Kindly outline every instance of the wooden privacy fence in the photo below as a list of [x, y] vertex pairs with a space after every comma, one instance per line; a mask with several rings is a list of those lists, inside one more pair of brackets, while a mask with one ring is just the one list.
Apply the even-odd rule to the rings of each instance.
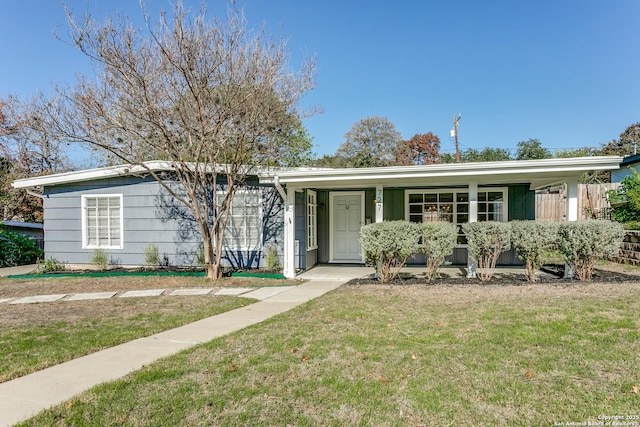
[[[607, 183], [605, 184], [578, 184], [578, 219], [604, 218], [608, 218], [608, 208], [610, 207], [605, 195], [608, 190], [617, 189], [621, 183]], [[551, 220], [560, 221], [566, 219], [566, 186], [560, 186], [548, 189], [536, 191], [536, 214], [535, 218], [538, 220]]]

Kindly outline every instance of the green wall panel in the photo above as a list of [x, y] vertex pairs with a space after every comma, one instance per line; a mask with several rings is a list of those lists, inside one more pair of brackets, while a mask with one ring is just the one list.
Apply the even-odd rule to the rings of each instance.
[[385, 221], [405, 219], [404, 206], [405, 202], [404, 197], [404, 190], [402, 189], [385, 188], [383, 192], [383, 217]]
[[531, 220], [535, 219], [535, 192], [529, 189], [529, 184], [524, 184], [522, 185], [515, 185], [509, 186], [508, 194], [509, 204], [509, 221], [514, 220]]

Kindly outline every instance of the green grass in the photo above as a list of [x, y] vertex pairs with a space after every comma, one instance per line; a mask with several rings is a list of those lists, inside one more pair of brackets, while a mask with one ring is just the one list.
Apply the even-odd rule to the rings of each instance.
[[62, 302], [23, 306], [3, 306], [6, 316], [11, 309], [15, 311], [14, 316], [28, 316], [37, 320], [26, 322], [0, 322], [0, 382], [9, 380], [84, 355], [125, 342], [179, 326], [252, 303], [252, 299], [221, 296], [198, 297], [172, 297], [115, 299], [85, 302]]
[[634, 286], [588, 285], [557, 287], [548, 285], [514, 286], [414, 286], [391, 287], [379, 286], [345, 287], [267, 321], [162, 360], [113, 383], [101, 385], [68, 402], [40, 414], [23, 425], [75, 425], [98, 426], [121, 425], [251, 425], [342, 426], [346, 425], [513, 426], [550, 425], [560, 423], [596, 421], [602, 415], [638, 415], [640, 396], [631, 390], [640, 384], [640, 290]]

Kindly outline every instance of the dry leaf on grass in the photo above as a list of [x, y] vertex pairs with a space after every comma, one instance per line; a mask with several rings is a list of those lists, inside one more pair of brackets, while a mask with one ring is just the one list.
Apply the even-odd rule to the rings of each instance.
[[385, 384], [389, 384], [390, 382], [386, 377], [380, 376], [374, 373], [370, 373], [369, 372], [368, 377], [374, 379], [379, 382]]

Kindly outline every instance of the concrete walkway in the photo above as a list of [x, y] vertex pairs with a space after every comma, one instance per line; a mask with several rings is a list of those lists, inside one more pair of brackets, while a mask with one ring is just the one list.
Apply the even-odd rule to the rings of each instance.
[[14, 275], [31, 274], [38, 266], [34, 264], [32, 265], [27, 265], [12, 267], [8, 267], [0, 268], [0, 277]]
[[82, 392], [98, 384], [117, 379], [160, 358], [168, 356], [198, 344], [207, 342], [219, 337], [263, 321], [271, 317], [284, 312], [335, 289], [348, 279], [343, 280], [312, 280], [297, 286], [292, 286], [273, 294], [254, 304], [204, 319], [190, 324], [126, 343], [64, 363], [43, 370], [17, 379], [0, 384], [0, 426], [9, 426], [26, 419], [51, 406], [61, 403]]
[[215, 288], [181, 288], [172, 290], [163, 288], [123, 291], [93, 292], [89, 293], [51, 294], [19, 297], [0, 298], [0, 305], [7, 304], [13, 305], [18, 304], [26, 304], [43, 303], [61, 301], [75, 301], [98, 300], [117, 298], [148, 297], [155, 297], [163, 295], [172, 296], [202, 296], [211, 294], [214, 295], [228, 295], [263, 300], [271, 298], [277, 294], [291, 289], [292, 286], [270, 286], [257, 288], [245, 287]]

